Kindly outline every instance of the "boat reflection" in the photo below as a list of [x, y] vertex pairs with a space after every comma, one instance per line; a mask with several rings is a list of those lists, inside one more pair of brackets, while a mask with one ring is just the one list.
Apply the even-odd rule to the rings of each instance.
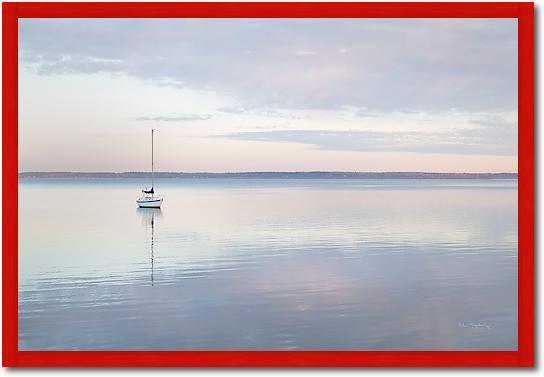
[[151, 274], [151, 285], [154, 286], [154, 237], [155, 219], [159, 219], [162, 218], [162, 213], [160, 208], [138, 208], [137, 211], [141, 217], [143, 225], [147, 228], [151, 228], [150, 256]]

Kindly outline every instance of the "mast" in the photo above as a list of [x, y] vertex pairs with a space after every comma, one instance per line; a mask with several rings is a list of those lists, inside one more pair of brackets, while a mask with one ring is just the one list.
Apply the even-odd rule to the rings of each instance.
[[152, 189], [154, 192], [154, 167], [153, 150], [153, 128], [152, 130], [152, 135], [151, 142], [152, 140], [151, 151], [151, 159], [152, 177]]

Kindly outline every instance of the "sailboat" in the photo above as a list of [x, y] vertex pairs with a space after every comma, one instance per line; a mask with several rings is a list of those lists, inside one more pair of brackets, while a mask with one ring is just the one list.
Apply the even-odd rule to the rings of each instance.
[[162, 203], [163, 199], [162, 197], [155, 196], [154, 183], [154, 171], [153, 148], [153, 129], [151, 135], [151, 182], [152, 184], [150, 189], [143, 189], [142, 191], [143, 195], [139, 198], [138, 198], [136, 202], [140, 208], [160, 208]]

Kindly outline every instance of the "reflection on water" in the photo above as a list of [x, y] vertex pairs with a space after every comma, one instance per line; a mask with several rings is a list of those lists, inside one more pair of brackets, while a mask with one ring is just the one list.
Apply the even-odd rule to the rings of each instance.
[[517, 181], [443, 180], [184, 180], [159, 181], [165, 201], [162, 209], [135, 209], [133, 194], [138, 180], [19, 180], [19, 350], [223, 349], [517, 349]]
[[151, 229], [150, 254], [151, 278], [151, 285], [154, 286], [154, 248], [153, 250], [154, 244], [154, 227], [155, 217], [159, 218], [163, 215], [160, 208], [139, 208], [138, 206], [137, 211], [142, 218], [142, 222]]

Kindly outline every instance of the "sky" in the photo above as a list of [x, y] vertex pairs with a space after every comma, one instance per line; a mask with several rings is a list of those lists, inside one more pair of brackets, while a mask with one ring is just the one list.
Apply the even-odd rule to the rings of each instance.
[[150, 132], [155, 131], [155, 171], [217, 172], [262, 171], [377, 171], [478, 172], [517, 172], [517, 19], [19, 19], [19, 171], [145, 171], [150, 169]]

